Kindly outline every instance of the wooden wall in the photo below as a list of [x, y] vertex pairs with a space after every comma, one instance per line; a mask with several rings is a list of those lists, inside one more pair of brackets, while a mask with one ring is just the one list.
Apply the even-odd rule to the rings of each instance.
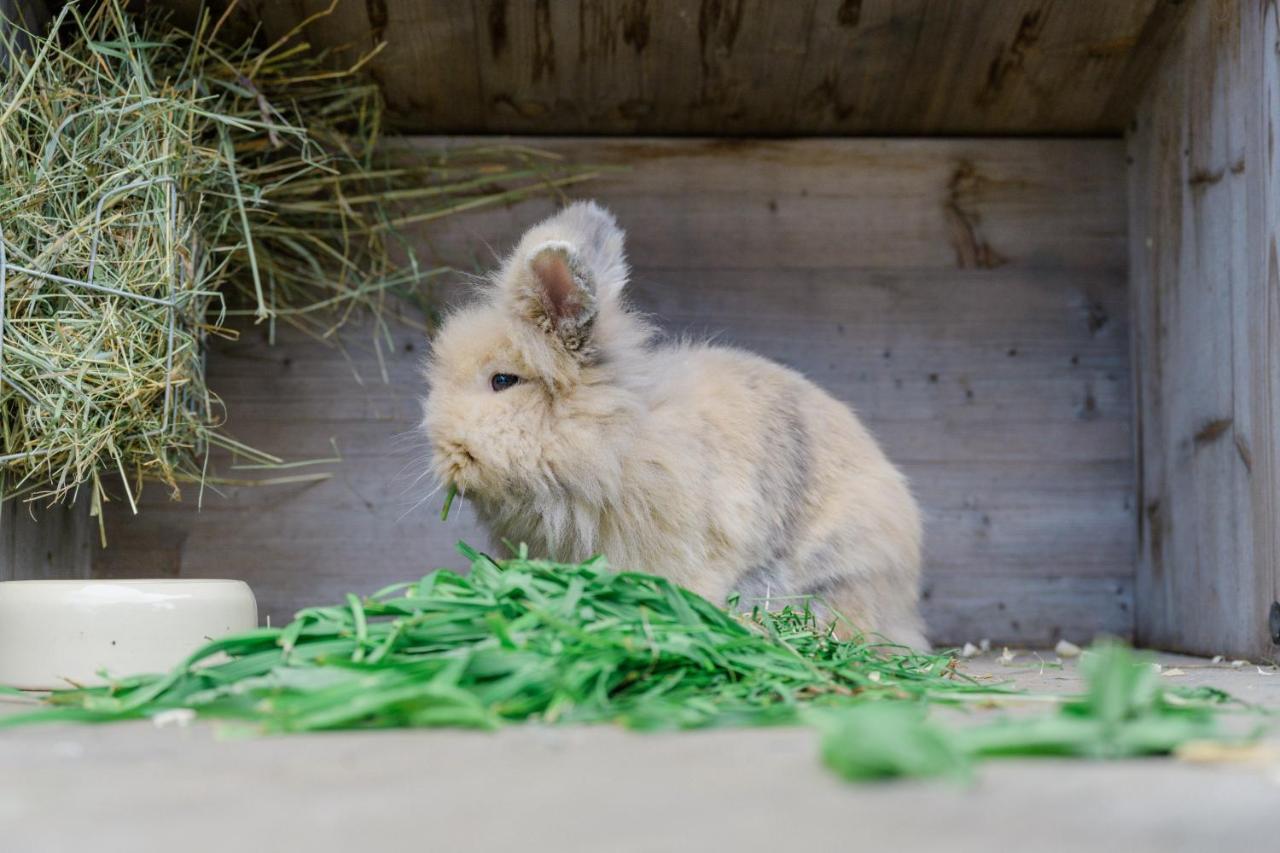
[[1280, 448], [1280, 170], [1275, 147], [1280, 130], [1280, 30], [1276, 2], [1215, 2], [1193, 4], [1180, 39], [1168, 53], [1142, 102], [1129, 137], [1134, 344], [1141, 467], [1141, 546], [1138, 567], [1138, 637], [1145, 644], [1208, 654], [1275, 655], [1267, 615], [1280, 594], [1278, 461]]
[[[950, 643], [989, 637], [1000, 643], [1050, 644], [1062, 635], [1083, 642], [1100, 630], [1127, 636], [1132, 628], [1134, 517], [1127, 313], [1125, 192], [1121, 141], [912, 141], [864, 140], [775, 142], [530, 140], [578, 161], [628, 166], [577, 190], [612, 205], [629, 234], [636, 301], [669, 331], [713, 334], [796, 367], [857, 408], [911, 477], [928, 515], [926, 610], [935, 642]], [[210, 384], [226, 401], [235, 437], [294, 459], [343, 454], [324, 482], [205, 492], [203, 512], [195, 512], [196, 489], [174, 504], [159, 487], [147, 490], [139, 517], [117, 503], [108, 516], [109, 548], [96, 554], [96, 574], [230, 575], [251, 581], [265, 612], [280, 621], [297, 607], [416, 575], [435, 565], [460, 566], [451, 544], [481, 537], [468, 510], [441, 524], [439, 496], [422, 503], [420, 440], [415, 437], [424, 336], [407, 328], [397, 331], [384, 385], [365, 329], [348, 333], [344, 352], [283, 333], [280, 346], [266, 347], [262, 328], [249, 328], [240, 344], [220, 344], [210, 360]], [[554, 208], [549, 198], [443, 220], [416, 235], [419, 245], [465, 270], [484, 269], [527, 226]]]
[[70, 507], [46, 507], [20, 503], [6, 503], [0, 510], [0, 581], [34, 579], [69, 579], [89, 577], [92, 563], [91, 539], [97, 532], [94, 520], [89, 518], [86, 501]]
[[[336, 11], [307, 25], [304, 37], [319, 48], [347, 48], [347, 59], [384, 41], [385, 49], [370, 66], [402, 130], [420, 133], [818, 135], [1119, 134], [1132, 111], [1149, 58], [1147, 48], [1157, 43], [1182, 7], [1180, 0], [669, 0], [532, 0], [339, 0]], [[306, 16], [325, 9], [331, 0], [239, 0], [244, 25], [260, 22], [270, 39], [287, 32]], [[191, 18], [201, 0], [149, 0]], [[216, 11], [228, 0], [212, 0]]]

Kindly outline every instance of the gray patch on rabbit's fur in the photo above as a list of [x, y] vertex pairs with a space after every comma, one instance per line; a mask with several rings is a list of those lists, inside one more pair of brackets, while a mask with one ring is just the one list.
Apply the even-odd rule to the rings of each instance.
[[854, 550], [847, 536], [842, 532], [837, 532], [825, 538], [805, 556], [803, 560], [797, 567], [799, 576], [808, 579], [798, 587], [798, 594], [813, 596], [826, 596], [848, 583], [848, 567], [845, 563], [845, 556]]
[[761, 516], [762, 527], [766, 530], [765, 543], [769, 550], [769, 562], [781, 570], [795, 553], [797, 535], [803, 520], [810, 477], [811, 443], [808, 428], [798, 410], [798, 400], [793, 392], [779, 397], [770, 411], [765, 436], [765, 460], [761, 466], [758, 493], [762, 501], [758, 508]]
[[851, 577], [844, 575], [821, 578], [801, 586], [797, 594], [803, 596], [823, 597], [828, 595], [844, 585], [850, 584]]
[[743, 573], [735, 580], [733, 591], [738, 594], [740, 609], [747, 611], [773, 597], [783, 594], [782, 580], [776, 564], [754, 566]]
[[918, 648], [926, 648], [927, 644], [919, 634], [919, 620], [912, 601], [904, 602], [890, 594], [895, 585], [895, 579], [882, 571], [867, 575], [842, 572], [841, 566], [832, 564], [832, 557], [841, 554], [842, 542], [824, 543], [806, 562], [807, 574], [814, 579], [802, 584], [796, 593], [800, 596], [811, 596], [810, 607], [821, 622], [838, 612], [860, 633], [878, 625], [878, 634], [888, 631], [893, 639], [901, 639]]
[[811, 444], [808, 428], [798, 410], [796, 395], [787, 394], [780, 397], [771, 408], [763, 438], [765, 457], [758, 473], [758, 494], [762, 500], [757, 508], [761, 529], [765, 531], [762, 542], [766, 554], [763, 561], [749, 567], [735, 579], [731, 589], [738, 593], [742, 605], [751, 605], [771, 596], [789, 595], [789, 563], [795, 554], [798, 534], [802, 524], [809, 485]]
[[841, 558], [848, 550], [848, 544], [842, 535], [837, 534], [824, 540], [804, 559], [803, 564], [797, 567], [800, 575], [809, 579], [800, 585], [796, 591], [797, 596], [812, 597], [811, 607], [823, 618], [830, 611], [825, 605], [828, 598], [840, 590], [858, 586], [846, 571]]
[[[865, 615], [865, 602], [870, 601], [870, 584], [863, 578], [848, 574], [832, 574], [806, 583], [797, 592], [798, 596], [809, 597], [809, 605], [819, 620], [825, 620], [831, 617], [836, 606], [835, 597], [842, 592], [841, 599], [848, 598], [860, 603], [860, 609], [844, 615], [856, 623]], [[865, 625], [855, 624], [856, 629], [863, 630]]]

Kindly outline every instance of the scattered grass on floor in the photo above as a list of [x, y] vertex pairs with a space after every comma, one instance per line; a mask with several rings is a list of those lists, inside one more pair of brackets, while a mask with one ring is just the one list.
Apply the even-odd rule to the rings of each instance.
[[1025, 717], [1004, 717], [970, 726], [946, 726], [927, 718], [923, 707], [857, 705], [813, 716], [823, 733], [822, 756], [827, 766], [844, 777], [856, 780], [897, 776], [968, 775], [977, 760], [1006, 757], [1053, 757], [1107, 759], [1169, 754], [1187, 743], [1226, 740], [1218, 725], [1218, 712], [1233, 699], [1223, 692], [1165, 688], [1152, 661], [1122, 645], [1108, 642], [1085, 654], [1080, 663], [1086, 689], [1081, 694], [1065, 697], [1052, 712]]
[[0, 727], [57, 721], [102, 722], [148, 717], [180, 709], [232, 724], [234, 731], [277, 733], [333, 729], [452, 726], [492, 728], [511, 723], [617, 723], [640, 730], [792, 724], [816, 725], [822, 732], [825, 763], [848, 779], [963, 773], [978, 758], [1018, 755], [1065, 755], [1100, 758], [1166, 752], [1190, 740], [1218, 737], [1213, 718], [1218, 696], [1173, 698], [1149, 666], [1121, 646], [1106, 646], [1083, 662], [1089, 690], [1047, 715], [956, 728], [928, 719], [930, 707], [1017, 699], [1020, 692], [1008, 684], [984, 684], [959, 673], [952, 653], [926, 653], [861, 638], [841, 639], [820, 625], [808, 605], [739, 616], [661, 578], [633, 572], [611, 572], [600, 558], [574, 565], [528, 559], [495, 560], [462, 545], [472, 569], [466, 577], [444, 570], [337, 605], [304, 609], [288, 626], [244, 632], [209, 643], [168, 674], [118, 678], [108, 686], [55, 692], [44, 708], [0, 718]]

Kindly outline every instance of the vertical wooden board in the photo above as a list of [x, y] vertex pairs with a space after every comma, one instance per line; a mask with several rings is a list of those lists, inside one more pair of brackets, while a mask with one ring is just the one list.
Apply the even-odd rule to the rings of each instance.
[[[628, 163], [628, 170], [577, 189], [613, 207], [630, 233], [633, 299], [671, 334], [712, 335], [799, 368], [858, 411], [911, 476], [927, 513], [929, 610], [937, 641], [1051, 642], [1057, 633], [1082, 642], [1098, 631], [1129, 634], [1134, 539], [1124, 262], [1125, 221], [1119, 180], [1121, 148], [1113, 142], [817, 141], [725, 145], [708, 140], [616, 142], [549, 140], [545, 143], [576, 162]], [[263, 329], [247, 326], [240, 344], [216, 343], [209, 383], [226, 401], [234, 436], [292, 459], [330, 457], [334, 440], [344, 462], [283, 473], [328, 472], [325, 482], [266, 488], [227, 486], [205, 494], [203, 512], [193, 512], [194, 489], [178, 504], [151, 487], [136, 518], [115, 503], [108, 517], [109, 548], [97, 555], [96, 573], [231, 574], [249, 579], [274, 621], [303, 605], [408, 577], [436, 565], [460, 566], [451, 546], [459, 538], [484, 541], [466, 506], [447, 526], [437, 520], [440, 497], [427, 497], [416, 427], [423, 341], [417, 332], [397, 327], [392, 348], [383, 352], [392, 382], [380, 383], [367, 329], [353, 328], [344, 336], [345, 354], [285, 331], [277, 348], [266, 346]], [[417, 235], [423, 250], [466, 269], [486, 267], [555, 202], [540, 199], [438, 223]], [[954, 249], [951, 180], [961, 160], [973, 164], [964, 210], [1003, 263], [981, 267]], [[460, 279], [440, 290], [446, 303], [465, 298], [468, 285]], [[1075, 182], [1064, 176], [1071, 166], [1091, 177]]]
[[[1257, 530], [1262, 538], [1261, 546], [1271, 554], [1273, 608], [1280, 604], [1280, 496], [1276, 490], [1280, 474], [1280, 353], [1280, 257], [1280, 172], [1276, 144], [1276, 131], [1280, 126], [1280, 51], [1264, 49], [1268, 45], [1280, 45], [1280, 4], [1271, 1], [1263, 7], [1262, 44], [1263, 109], [1260, 117], [1267, 144], [1257, 157], [1265, 180], [1262, 201], [1265, 227], [1264, 240], [1265, 257], [1264, 276], [1260, 281], [1264, 296], [1264, 310], [1258, 312], [1265, 320], [1265, 333], [1271, 352], [1263, 353], [1260, 362], [1263, 367], [1259, 383], [1266, 402], [1259, 398], [1254, 418], [1266, 418], [1265, 428], [1255, 430], [1254, 456], [1274, 478], [1270, 484], [1255, 477], [1255, 489], [1262, 493], [1255, 499], [1264, 517]], [[1276, 626], [1269, 623], [1272, 644], [1277, 643]]]
[[1130, 140], [1135, 341], [1143, 514], [1137, 588], [1139, 638], [1149, 644], [1203, 653], [1266, 654], [1270, 649], [1266, 617], [1275, 592], [1275, 499], [1273, 379], [1277, 343], [1271, 329], [1272, 295], [1267, 268], [1274, 204], [1266, 172], [1271, 135], [1266, 123], [1264, 55], [1273, 52], [1265, 40], [1264, 6], [1218, 2], [1195, 6], [1147, 92]]
[[[1231, 526], [1240, 509], [1235, 498], [1240, 476], [1233, 453], [1228, 455], [1234, 394], [1233, 382], [1232, 293], [1234, 277], [1242, 274], [1228, 240], [1231, 195], [1215, 168], [1226, 159], [1226, 117], [1215, 108], [1228, 92], [1229, 76], [1217, 51], [1197, 51], [1188, 56], [1185, 109], [1191, 122], [1183, 140], [1185, 161], [1182, 222], [1184, 230], [1179, 256], [1185, 279], [1179, 283], [1165, 319], [1168, 329], [1167, 372], [1179, 379], [1168, 387], [1171, 464], [1169, 503], [1172, 522], [1171, 553], [1189, 555], [1198, 578], [1193, 589], [1179, 590], [1187, 604], [1203, 612], [1227, 613], [1234, 611], [1234, 580], [1229, 573], [1235, 563], [1237, 538]], [[1187, 620], [1180, 631], [1190, 643], [1207, 643], [1206, 622]]]
[[1148, 110], [1132, 122], [1127, 143], [1130, 282], [1131, 360], [1133, 399], [1134, 457], [1137, 471], [1138, 535], [1135, 586], [1135, 621], [1147, 631], [1156, 633], [1168, 608], [1163, 596], [1167, 587], [1159, 582], [1163, 568], [1162, 545], [1166, 534], [1159, 498], [1163, 491], [1164, 466], [1160, 463], [1163, 405], [1161, 398], [1158, 308], [1161, 252], [1157, 248], [1154, 236], [1155, 218], [1159, 208], [1157, 193], [1164, 184], [1157, 179], [1166, 160], [1165, 147], [1157, 146], [1154, 127], [1158, 117], [1154, 105], [1167, 101], [1168, 95], [1156, 90], [1166, 88], [1177, 78], [1165, 73], [1150, 83]]
[[[1251, 565], [1256, 576], [1230, 588], [1227, 608], [1249, 616], [1236, 622], [1238, 633], [1232, 641], [1265, 649], [1270, 639], [1268, 625], [1276, 559], [1273, 541], [1275, 522], [1274, 491], [1279, 484], [1267, 447], [1277, 422], [1271, 419], [1269, 385], [1270, 366], [1277, 356], [1269, 328], [1267, 257], [1270, 211], [1277, 201], [1266, 196], [1264, 100], [1264, 54], [1275, 54], [1276, 43], [1263, 41], [1264, 24], [1261, 4], [1221, 6], [1214, 18], [1234, 60], [1225, 67], [1225, 90], [1215, 105], [1215, 120], [1225, 125], [1225, 134], [1212, 166], [1221, 169], [1228, 199], [1214, 236], [1238, 262], [1231, 265], [1232, 413], [1231, 442], [1221, 450], [1225, 462], [1236, 474], [1230, 502], [1234, 514], [1227, 527], [1235, 542], [1230, 565]], [[1254, 470], [1256, 447], [1261, 447], [1262, 467]], [[1205, 167], [1200, 173], [1216, 179], [1217, 173]]]

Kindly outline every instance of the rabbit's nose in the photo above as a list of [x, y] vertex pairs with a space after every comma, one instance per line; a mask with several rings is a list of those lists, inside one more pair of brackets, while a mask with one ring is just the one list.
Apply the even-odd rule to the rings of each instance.
[[446, 439], [439, 442], [437, 446], [437, 452], [452, 468], [457, 469], [477, 462], [465, 443], [459, 440]]

